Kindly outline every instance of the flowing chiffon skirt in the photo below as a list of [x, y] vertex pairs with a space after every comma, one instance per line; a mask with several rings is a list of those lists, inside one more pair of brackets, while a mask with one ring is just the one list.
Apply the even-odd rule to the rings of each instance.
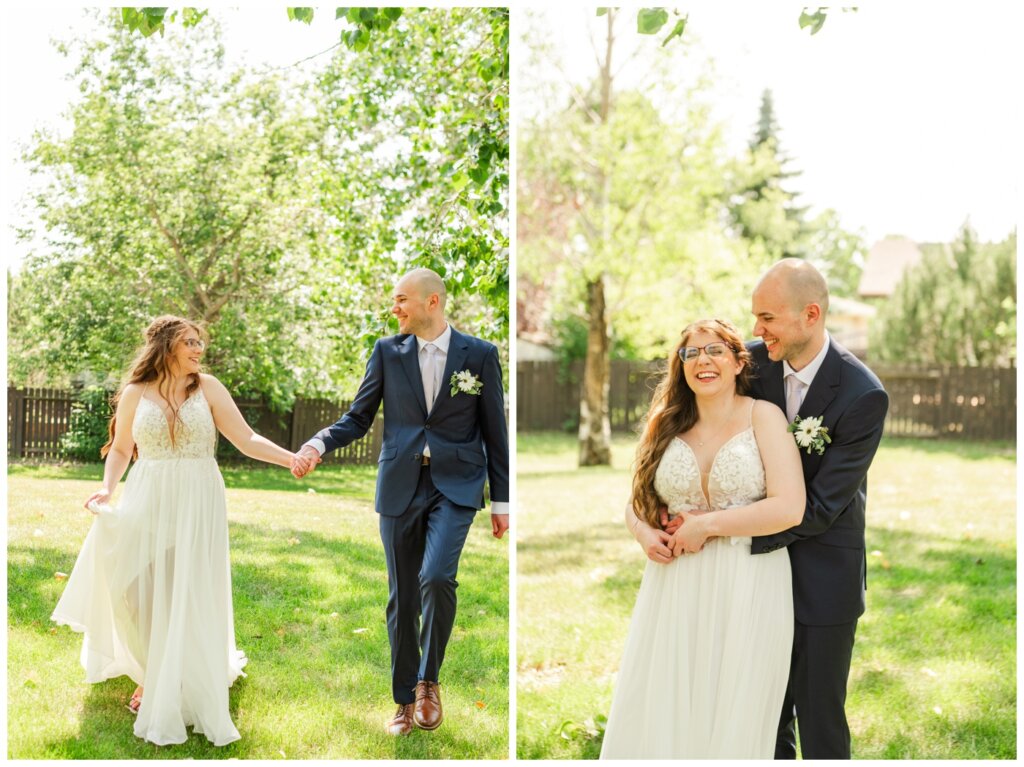
[[665, 565], [648, 561], [633, 614], [601, 751], [601, 759], [772, 758], [789, 670], [794, 626], [790, 566], [787, 549], [751, 556], [749, 538], [712, 539], [700, 553], [680, 557]]
[[224, 482], [213, 457], [140, 459], [130, 471], [119, 506], [113, 512], [97, 515], [51, 619], [85, 634], [80, 658], [89, 683], [126, 675], [145, 689], [134, 727], [135, 735], [157, 744], [184, 743], [189, 725], [220, 747], [240, 738], [228, 710], [228, 688], [242, 672], [247, 659], [235, 646]]

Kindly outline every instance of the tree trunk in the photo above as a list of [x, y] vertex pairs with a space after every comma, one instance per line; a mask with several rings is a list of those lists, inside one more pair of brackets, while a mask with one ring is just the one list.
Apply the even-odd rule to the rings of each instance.
[[609, 407], [610, 339], [605, 294], [604, 275], [600, 274], [595, 280], [587, 282], [587, 293], [589, 312], [589, 329], [580, 405], [579, 446], [579, 466], [611, 465]]

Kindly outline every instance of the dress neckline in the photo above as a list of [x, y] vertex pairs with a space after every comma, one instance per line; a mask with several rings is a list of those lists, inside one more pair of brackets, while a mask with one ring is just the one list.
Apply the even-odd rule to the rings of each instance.
[[[171, 423], [166, 415], [166, 408], [153, 399], [146, 397], [144, 392], [140, 397], [141, 401], [147, 401], [160, 411], [168, 436], [170, 436], [171, 428]], [[186, 398], [179, 407], [177, 412], [180, 414], [188, 403], [202, 395], [202, 386], [200, 386], [195, 393]]]
[[[708, 492], [704, 491], [703, 484], [698, 476], [698, 480], [701, 486], [701, 493], [706, 503], [709, 510], [712, 508], [709, 496], [710, 488], [710, 478], [714, 471], [719, 456], [724, 448], [739, 437], [753, 431], [752, 425], [736, 433], [723, 442], [716, 451], [713, 458], [712, 463], [707, 473], [708, 479]], [[673, 438], [683, 444], [689, 451], [692, 456], [699, 475], [701, 474], [699, 461], [694, 450], [690, 444], [677, 435]]]

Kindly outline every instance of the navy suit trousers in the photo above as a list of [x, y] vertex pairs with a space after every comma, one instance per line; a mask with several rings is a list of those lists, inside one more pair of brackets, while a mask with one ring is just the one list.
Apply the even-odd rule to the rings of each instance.
[[379, 515], [379, 526], [386, 557], [389, 585], [389, 596], [386, 612], [392, 664], [392, 689], [395, 702], [399, 704], [412, 703], [415, 698], [415, 685], [421, 680], [436, 682], [453, 626], [456, 612], [456, 578], [460, 556], [477, 509], [455, 504], [436, 489], [431, 478], [429, 466], [423, 466], [412, 502], [401, 516]]

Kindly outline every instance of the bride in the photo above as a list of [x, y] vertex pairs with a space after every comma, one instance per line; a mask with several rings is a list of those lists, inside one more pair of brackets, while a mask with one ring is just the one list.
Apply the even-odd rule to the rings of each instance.
[[[144, 332], [145, 342], [115, 398], [109, 440], [101, 453], [106, 456], [103, 484], [85, 503], [97, 515], [51, 619], [85, 634], [80, 660], [92, 684], [125, 674], [139, 685], [127, 705], [137, 715], [134, 734], [159, 745], [186, 742], [188, 725], [220, 747], [240, 738], [228, 712], [228, 688], [242, 672], [247, 659], [235, 645], [224, 485], [214, 457], [217, 429], [246, 456], [290, 468], [306, 462], [251, 431], [225, 387], [215, 377], [199, 372], [205, 345], [200, 327], [187, 319], [164, 315], [154, 320]], [[133, 456], [138, 459], [127, 480], [118, 508], [106, 505]]]
[[[631, 505], [626, 509], [626, 523], [649, 557], [635, 606], [604, 737], [601, 758], [772, 758], [788, 675], [794, 626], [790, 566], [787, 549], [751, 556], [750, 536], [779, 532], [801, 522], [806, 497], [799, 455], [783, 414], [774, 404], [749, 398], [750, 358], [735, 327], [722, 320], [703, 320], [687, 326], [654, 397], [637, 453]], [[684, 522], [671, 536], [660, 527], [657, 515], [661, 505]]]

